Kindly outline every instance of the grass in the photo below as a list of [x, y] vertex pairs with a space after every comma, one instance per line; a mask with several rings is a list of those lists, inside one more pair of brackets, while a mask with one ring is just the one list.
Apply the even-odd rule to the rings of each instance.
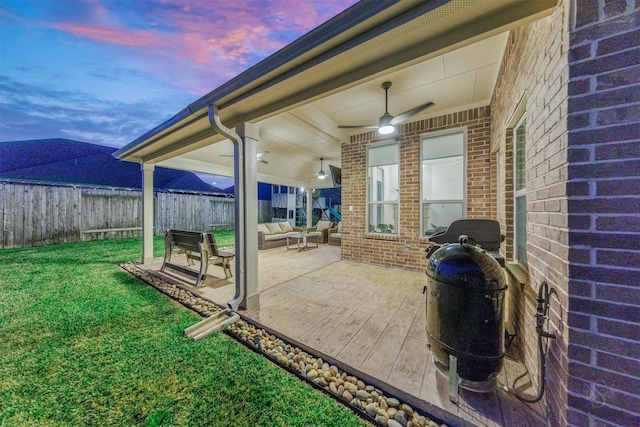
[[229, 231], [215, 231], [211, 232], [215, 235], [217, 245], [221, 248], [232, 247], [235, 245], [235, 233], [234, 229]]
[[[141, 254], [141, 239], [121, 239], [29, 248], [0, 250], [0, 426], [71, 426], [86, 425], [119, 426], [143, 425], [226, 426], [353, 426], [366, 424], [346, 408], [219, 332], [197, 343], [182, 336], [182, 330], [201, 319], [116, 267], [118, 263], [138, 259]], [[162, 237], [154, 240], [156, 257], [162, 255]], [[224, 241], [223, 232], [215, 232], [220, 246], [232, 246]]]

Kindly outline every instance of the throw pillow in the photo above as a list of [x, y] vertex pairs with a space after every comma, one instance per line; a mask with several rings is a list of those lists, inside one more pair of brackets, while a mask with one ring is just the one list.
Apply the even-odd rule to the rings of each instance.
[[257, 227], [259, 232], [262, 231], [265, 235], [269, 235], [272, 234], [270, 230], [268, 229], [266, 225], [261, 223], [260, 225], [259, 223]]
[[283, 232], [278, 224], [279, 223], [266, 223], [267, 228], [270, 230], [271, 234], [277, 234]]
[[281, 222], [279, 223], [278, 223], [282, 232], [292, 232], [294, 231], [292, 227], [289, 222]]
[[324, 221], [320, 220], [316, 225], [316, 231], [320, 232], [322, 230], [330, 228], [332, 224], [332, 222], [328, 221]]

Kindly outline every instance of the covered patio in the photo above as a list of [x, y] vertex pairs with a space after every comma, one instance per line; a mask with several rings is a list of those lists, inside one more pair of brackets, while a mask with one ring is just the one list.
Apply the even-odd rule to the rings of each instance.
[[[267, 328], [286, 341], [300, 343], [319, 354], [328, 356], [352, 368], [473, 424], [483, 426], [537, 426], [545, 423], [543, 405], [525, 405], [500, 387], [488, 394], [472, 393], [461, 389], [459, 404], [449, 401], [447, 378], [436, 370], [427, 347], [425, 308], [426, 299], [422, 292], [426, 279], [425, 273], [342, 260], [338, 246], [320, 245], [319, 249], [297, 252], [279, 248], [260, 251], [258, 256], [260, 307], [240, 312], [249, 321]], [[212, 265], [202, 287], [193, 287], [193, 278], [170, 270], [159, 271], [163, 261], [158, 259], [141, 267], [149, 273], [222, 306], [234, 296], [234, 278], [225, 278], [222, 268]], [[522, 365], [507, 358], [499, 379], [499, 384], [508, 385], [523, 372]], [[533, 394], [529, 381], [523, 380], [523, 394]], [[177, 256], [175, 262], [186, 264], [186, 258]]]
[[[364, 208], [358, 197], [365, 179], [355, 167], [365, 161], [364, 152], [345, 148], [361, 138], [371, 138], [377, 125], [382, 113], [407, 117], [398, 122], [394, 133], [376, 136], [375, 143], [397, 141], [424, 130], [412, 127], [419, 120], [433, 120], [440, 124], [455, 121], [460, 127], [469, 129], [469, 140], [479, 139], [474, 144], [489, 144], [488, 136], [476, 137], [489, 131], [485, 122], [510, 30], [551, 14], [557, 2], [550, 0], [524, 2], [516, 0], [484, 1], [453, 0], [449, 1], [406, 2], [390, 1], [360, 2], [186, 107], [174, 116], [113, 154], [120, 159], [141, 164], [143, 177], [143, 261], [148, 262], [152, 259], [152, 236], [164, 232], [153, 227], [153, 170], [157, 166], [235, 177], [238, 278], [246, 292], [240, 308], [259, 306], [259, 293], [250, 286], [255, 282], [257, 251], [254, 235], [257, 225], [256, 216], [248, 213], [256, 210], [256, 187], [258, 182], [313, 189], [332, 188], [332, 181], [318, 176], [322, 165], [343, 168], [342, 181], [343, 201], [347, 201], [343, 214], [347, 235], [357, 240], [369, 230], [361, 220]], [[474, 178], [483, 185], [477, 193], [469, 179], [461, 209], [471, 211], [477, 216], [490, 216], [492, 208], [477, 210], [473, 204], [494, 206], [495, 200], [485, 201], [490, 177], [484, 173]], [[405, 231], [395, 223], [394, 233], [406, 241], [418, 241], [430, 223], [426, 220]], [[468, 169], [485, 170], [486, 154], [468, 160]], [[415, 269], [423, 269], [413, 250], [405, 264]], [[388, 93], [382, 90], [386, 82], [392, 83]], [[428, 102], [429, 107], [418, 111], [413, 109]], [[358, 246], [347, 239], [342, 246]]]

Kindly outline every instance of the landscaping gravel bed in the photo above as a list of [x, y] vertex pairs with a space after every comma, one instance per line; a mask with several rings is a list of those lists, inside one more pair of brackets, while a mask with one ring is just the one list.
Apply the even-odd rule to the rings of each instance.
[[[321, 357], [317, 357], [253, 324], [245, 319], [241, 319], [227, 327], [225, 332], [257, 351], [291, 372], [323, 389], [342, 403], [350, 405], [352, 410], [359, 411], [360, 415], [380, 425], [392, 427], [441, 427], [445, 424], [440, 424], [406, 404], [391, 396], [387, 396], [384, 392], [341, 369], [324, 361]], [[206, 317], [222, 310], [219, 306], [173, 284], [167, 282], [148, 273], [132, 263], [126, 263], [119, 265], [126, 271], [192, 310]]]

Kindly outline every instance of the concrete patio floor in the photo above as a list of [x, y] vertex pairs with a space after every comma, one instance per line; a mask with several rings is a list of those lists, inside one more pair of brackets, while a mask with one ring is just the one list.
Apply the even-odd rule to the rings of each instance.
[[[287, 251], [285, 247], [259, 251], [259, 274], [260, 308], [239, 313], [279, 333], [284, 338], [290, 338], [328, 355], [381, 381], [479, 426], [537, 426], [545, 424], [542, 404], [526, 405], [499, 387], [491, 393], [482, 394], [461, 390], [459, 404], [449, 402], [447, 380], [436, 368], [432, 361], [431, 352], [427, 349], [425, 297], [422, 293], [426, 280], [425, 273], [340, 260], [340, 247], [321, 244], [319, 248], [302, 251]], [[233, 297], [235, 290], [233, 278], [226, 279], [221, 267], [211, 265], [203, 286], [196, 288], [190, 285], [195, 279], [172, 271], [159, 272], [163, 259], [157, 259], [153, 264], [140, 266], [148, 272], [173, 283], [220, 305], [224, 305]], [[498, 378], [500, 385], [509, 384], [525, 370], [522, 365], [508, 358]], [[173, 256], [172, 262], [186, 264], [184, 256]], [[533, 389], [520, 389], [526, 395], [535, 395]]]

